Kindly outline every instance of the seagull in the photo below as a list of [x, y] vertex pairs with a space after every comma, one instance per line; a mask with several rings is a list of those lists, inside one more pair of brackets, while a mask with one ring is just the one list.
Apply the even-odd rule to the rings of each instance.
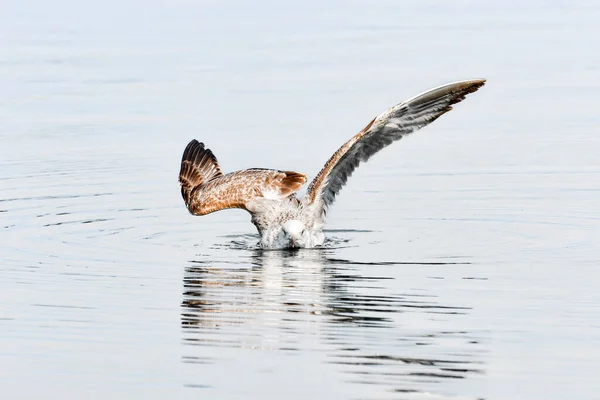
[[188, 144], [183, 153], [179, 178], [182, 196], [191, 215], [204, 215], [220, 210], [234, 208], [244, 209], [251, 214], [251, 221], [256, 227], [260, 236], [260, 246], [265, 249], [300, 248], [311, 248], [323, 245], [325, 238], [323, 231], [327, 209], [333, 204], [336, 196], [357, 167], [385, 147], [427, 125], [452, 109], [452, 105], [461, 101], [469, 94], [476, 91], [485, 84], [484, 78], [454, 82], [434, 88], [400, 103], [377, 116], [363, 129], [340, 147], [325, 164], [310, 184], [304, 197], [298, 198], [295, 193], [307, 182], [307, 176], [298, 172], [256, 168], [242, 170], [226, 174], [222, 172], [216, 157], [204, 144], [194, 139]]

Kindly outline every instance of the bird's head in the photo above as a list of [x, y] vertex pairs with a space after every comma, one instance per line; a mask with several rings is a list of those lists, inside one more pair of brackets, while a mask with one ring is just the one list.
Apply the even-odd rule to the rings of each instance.
[[305, 225], [301, 222], [297, 220], [289, 220], [284, 223], [282, 227], [283, 231], [287, 238], [289, 238], [291, 247], [302, 247], [303, 236], [305, 231]]

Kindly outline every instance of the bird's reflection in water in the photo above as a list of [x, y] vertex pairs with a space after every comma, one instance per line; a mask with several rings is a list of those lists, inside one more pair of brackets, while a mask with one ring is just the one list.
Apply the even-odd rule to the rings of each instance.
[[[438, 297], [423, 290], [398, 293], [391, 277], [367, 275], [370, 271], [366, 264], [333, 258], [333, 249], [302, 250], [293, 251], [268, 251], [254, 250], [243, 259], [213, 261], [199, 257], [186, 267], [182, 310], [182, 322], [185, 344], [233, 349], [238, 348], [287, 352], [318, 351], [323, 353], [322, 362], [344, 372], [341, 379], [345, 382], [380, 385], [388, 392], [431, 392], [436, 385], [445, 381], [466, 378], [473, 374], [482, 372], [482, 343], [477, 334], [464, 331], [448, 331], [439, 318], [459, 318], [471, 310], [463, 305], [442, 305]], [[183, 361], [191, 363], [217, 363], [219, 356], [187, 356]], [[205, 350], [202, 354], [219, 354]]]

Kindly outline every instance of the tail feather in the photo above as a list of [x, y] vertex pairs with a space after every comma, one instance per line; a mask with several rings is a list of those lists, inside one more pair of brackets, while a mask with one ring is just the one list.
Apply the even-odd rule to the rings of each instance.
[[223, 175], [216, 158], [210, 149], [206, 149], [202, 143], [194, 139], [189, 143], [184, 151], [182, 158], [179, 179], [182, 195], [186, 203], [189, 204], [189, 198], [191, 193], [194, 188], [215, 178]]

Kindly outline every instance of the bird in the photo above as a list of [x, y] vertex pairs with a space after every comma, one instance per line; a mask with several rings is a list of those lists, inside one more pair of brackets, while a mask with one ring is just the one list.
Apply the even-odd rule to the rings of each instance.
[[452, 109], [452, 105], [461, 101], [469, 94], [476, 91], [486, 83], [485, 78], [449, 83], [426, 91], [394, 106], [377, 116], [335, 152], [308, 186], [306, 193], [301, 199], [295, 194], [307, 181], [307, 175], [298, 172], [272, 169], [252, 168], [224, 174], [213, 152], [195, 139], [191, 140], [183, 152], [179, 177], [181, 193], [188, 210], [192, 215], [200, 216], [226, 209], [236, 208], [248, 211], [260, 237], [260, 247], [264, 249], [308, 248], [321, 247], [326, 239], [323, 230], [327, 213], [341, 189], [358, 166], [392, 143], [424, 127]]

